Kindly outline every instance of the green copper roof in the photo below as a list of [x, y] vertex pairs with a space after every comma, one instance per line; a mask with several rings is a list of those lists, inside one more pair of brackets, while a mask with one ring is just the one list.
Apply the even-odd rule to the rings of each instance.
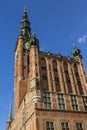
[[11, 122], [12, 120], [12, 104], [10, 102], [9, 111], [8, 118], [7, 122]]
[[81, 52], [79, 48], [77, 48], [74, 44], [73, 48], [72, 53], [74, 57], [78, 56], [82, 58]]
[[24, 11], [23, 17], [21, 21], [20, 34], [22, 36], [27, 37], [25, 36], [29, 37], [31, 29], [30, 26], [30, 21], [29, 23], [27, 12], [25, 8]]
[[33, 46], [34, 45], [38, 47], [39, 49], [39, 41], [36, 36], [34, 32], [33, 32], [30, 39], [30, 45]]

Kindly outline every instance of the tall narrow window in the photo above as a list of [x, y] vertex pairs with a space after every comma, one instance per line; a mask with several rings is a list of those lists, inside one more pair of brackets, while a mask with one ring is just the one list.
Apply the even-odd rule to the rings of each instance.
[[62, 78], [64, 90], [65, 94], [66, 93], [66, 89], [64, 81], [63, 70], [61, 64], [60, 66], [60, 71]]
[[72, 88], [70, 78], [68, 70], [68, 66], [67, 62], [65, 62], [63, 63], [64, 69], [64, 74], [65, 72], [66, 81], [69, 94], [70, 93], [72, 93]]
[[40, 73], [41, 79], [40, 84], [42, 87], [41, 86], [42, 91], [48, 91], [48, 81], [47, 68], [46, 61], [45, 57], [41, 57], [40, 60]]
[[71, 72], [74, 85], [76, 93], [77, 95], [78, 93], [75, 81], [74, 73], [72, 68], [71, 67]]
[[69, 130], [69, 126], [67, 122], [62, 122], [61, 125], [62, 130]]
[[77, 82], [80, 95], [81, 94], [83, 94], [83, 90], [82, 85], [80, 79], [80, 77], [77, 65], [75, 63], [74, 66], [75, 75]]
[[26, 58], [26, 54], [24, 52], [23, 63], [23, 78], [26, 78], [27, 70], [26, 69], [27, 63]]
[[82, 123], [76, 123], [76, 130], [83, 130], [83, 128]]
[[54, 130], [54, 123], [52, 122], [46, 122], [46, 130]]
[[57, 66], [57, 61], [55, 60], [54, 59], [52, 63], [53, 67], [53, 71], [55, 79], [55, 84], [57, 93], [59, 91], [61, 91], [59, 79], [59, 76]]
[[85, 111], [87, 111], [87, 97], [83, 97], [82, 96], [83, 100]]
[[28, 76], [29, 70], [29, 54], [28, 56], [27, 52], [24, 51], [24, 55], [22, 61], [23, 59], [22, 63], [23, 61], [23, 78], [26, 78], [27, 74]]
[[59, 108], [61, 110], [65, 110], [65, 107], [64, 98], [63, 94], [59, 94], [58, 92], [57, 96]]
[[78, 107], [77, 100], [75, 95], [71, 95], [71, 101], [73, 110], [78, 111]]
[[27, 55], [27, 71], [29, 74], [29, 55]]
[[44, 92], [43, 95], [44, 107], [46, 109], [51, 109], [51, 102], [50, 93], [48, 92]]
[[51, 66], [49, 63], [49, 70], [50, 74], [49, 77], [50, 75], [51, 85], [52, 91], [54, 91], [53, 83], [52, 79], [52, 75]]

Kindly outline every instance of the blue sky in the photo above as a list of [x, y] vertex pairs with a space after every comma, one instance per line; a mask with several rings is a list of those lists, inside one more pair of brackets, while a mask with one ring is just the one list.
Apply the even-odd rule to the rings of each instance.
[[73, 43], [79, 48], [80, 48], [83, 56], [83, 62], [85, 66], [86, 72], [87, 70], [87, 0], [35, 0], [24, 0], [20, 1], [16, 0], [14, 1], [10, 0], [6, 1], [7, 0], [1, 0], [0, 3], [0, 93], [0, 130], [5, 130], [6, 126], [6, 122], [8, 115], [8, 111], [10, 100], [10, 95], [12, 95], [12, 102], [14, 105], [13, 101], [14, 83], [14, 51], [16, 43], [17, 38], [19, 33], [21, 19], [22, 19], [24, 7], [26, 5], [27, 10], [32, 29], [36, 34], [40, 42], [40, 46], [41, 50], [46, 51], [50, 50], [53, 53], [59, 53], [59, 52], [63, 55], [68, 56], [68, 55], [72, 56], [71, 51], [72, 51]]

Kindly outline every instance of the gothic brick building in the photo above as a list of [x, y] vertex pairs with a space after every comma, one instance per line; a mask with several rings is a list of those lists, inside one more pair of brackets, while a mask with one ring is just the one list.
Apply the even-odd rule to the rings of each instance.
[[21, 22], [20, 33], [16, 44], [15, 53], [15, 60], [14, 89], [15, 91], [14, 96], [14, 118], [12, 118], [12, 108], [10, 104], [9, 114], [7, 122], [7, 130], [87, 130], [87, 77], [82, 61], [82, 57], [80, 49], [78, 49], [75, 45], [72, 50], [73, 58], [60, 55], [61, 54], [53, 54], [49, 52], [44, 52], [40, 51], [39, 41], [35, 35], [35, 33], [31, 34], [30, 21], [29, 23], [28, 16], [26, 10], [24, 10], [24, 13], [23, 18]]

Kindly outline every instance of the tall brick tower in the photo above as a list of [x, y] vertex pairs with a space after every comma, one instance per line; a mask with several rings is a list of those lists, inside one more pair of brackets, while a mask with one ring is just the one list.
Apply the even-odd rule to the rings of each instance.
[[20, 33], [16, 44], [15, 53], [15, 64], [14, 85], [14, 91], [15, 89], [14, 98], [14, 119], [12, 119], [12, 115], [11, 113], [12, 109], [10, 105], [9, 116], [9, 118], [7, 122], [7, 130], [87, 130], [87, 77], [82, 61], [82, 57], [80, 49], [79, 49], [75, 46], [73, 46], [72, 55], [73, 53], [73, 58], [69, 57], [63, 56], [59, 53], [60, 54], [53, 54], [50, 52], [44, 52], [40, 51], [39, 45], [39, 41], [33, 32], [32, 34], [31, 32], [30, 23], [28, 19], [27, 11], [25, 9], [24, 12], [23, 18], [21, 22]]

